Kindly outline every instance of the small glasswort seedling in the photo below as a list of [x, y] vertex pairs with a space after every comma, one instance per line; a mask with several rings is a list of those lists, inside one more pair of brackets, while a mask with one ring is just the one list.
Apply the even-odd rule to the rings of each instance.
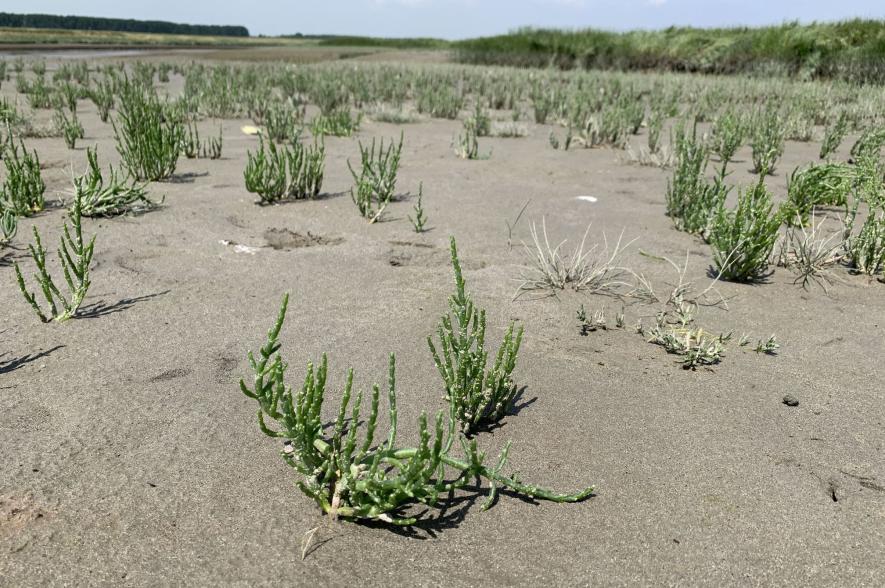
[[[579, 324], [579, 332], [581, 336], [587, 336], [590, 332], [594, 332], [598, 330], [607, 330], [605, 314], [604, 309], [595, 311], [588, 317], [583, 304], [581, 304], [576, 314]], [[618, 326], [622, 326], [620, 323]]]
[[839, 147], [848, 131], [848, 117], [847, 112], [843, 110], [831, 125], [826, 127], [819, 154], [821, 160], [828, 159]]
[[181, 152], [186, 158], [191, 159], [197, 158], [206, 159], [219, 159], [222, 154], [223, 140], [222, 129], [220, 126], [217, 138], [211, 137], [205, 140], [201, 139], [197, 126], [195, 122], [188, 122], [185, 126], [185, 132], [182, 136], [181, 143]]
[[55, 114], [54, 125], [60, 132], [64, 139], [68, 149], [75, 149], [76, 145], [76, 141], [85, 137], [85, 131], [76, 114], [76, 110], [72, 112], [72, 116], [69, 118], [63, 109], [58, 109]]
[[5, 210], [0, 207], [0, 247], [7, 245], [15, 236], [17, 232], [17, 228], [18, 218], [14, 212], [10, 210]]
[[763, 353], [767, 355], [775, 355], [780, 347], [780, 344], [776, 341], [776, 337], [773, 333], [767, 340], [759, 340], [754, 350], [758, 353]]
[[427, 220], [422, 203], [423, 193], [423, 183], [419, 183], [419, 190], [417, 202], [414, 207], [415, 217], [410, 216], [407, 218], [412, 222], [415, 232], [422, 233], [425, 229], [425, 225]]
[[83, 239], [81, 221], [82, 193], [78, 192], [70, 213], [73, 237], [65, 221], [58, 256], [70, 294], [68, 299], [63, 295], [52, 279], [46, 268], [46, 251], [43, 247], [37, 227], [32, 227], [36, 244], [29, 244], [29, 251], [37, 267], [38, 272], [36, 279], [49, 307], [48, 316], [40, 307], [34, 294], [28, 291], [19, 265], [15, 261], [14, 266], [19, 288], [25, 298], [42, 322], [56, 321], [62, 322], [74, 317], [90, 286], [89, 269], [94, 250], [95, 236], [86, 244]]

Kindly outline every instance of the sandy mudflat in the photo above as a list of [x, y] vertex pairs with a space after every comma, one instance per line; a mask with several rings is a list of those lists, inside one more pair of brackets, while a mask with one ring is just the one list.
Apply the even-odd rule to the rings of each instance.
[[[754, 341], [775, 332], [783, 347], [776, 358], [731, 345], [723, 364], [687, 372], [629, 328], [579, 335], [574, 313], [579, 305], [606, 310], [611, 323], [622, 302], [564, 292], [559, 298], [514, 298], [531, 222], [545, 217], [551, 239], [577, 241], [591, 220], [590, 243], [623, 235], [634, 242], [623, 262], [664, 287], [674, 272], [638, 250], [682, 260], [689, 251], [689, 276], [704, 285], [711, 257], [707, 244], [674, 229], [663, 211], [667, 171], [626, 165], [610, 149], [555, 151], [548, 146], [549, 127], [533, 127], [527, 139], [480, 139], [493, 156], [485, 161], [459, 161], [449, 147], [461, 123], [437, 120], [402, 126], [366, 122], [358, 138], [406, 136], [398, 191], [414, 195], [422, 181], [431, 231], [417, 236], [406, 218], [414, 199], [392, 203], [387, 221], [369, 227], [346, 195], [352, 181], [344, 161], [358, 157], [356, 138], [327, 138], [325, 198], [260, 208], [242, 184], [246, 153], [258, 140], [239, 133], [246, 120], [225, 120], [223, 160], [181, 160], [175, 181], [151, 185], [152, 196], [166, 195], [164, 208], [140, 217], [86, 221], [86, 231], [98, 233], [92, 286], [81, 318], [62, 325], [41, 325], [17, 291], [11, 260], [25, 262], [31, 224], [39, 226], [47, 245], [56, 243], [64, 213], [56, 207], [21, 223], [15, 249], [5, 251], [0, 271], [0, 334], [0, 585], [55, 585], [636, 585], [882, 585], [885, 580], [885, 285], [840, 270], [828, 297], [819, 287], [804, 291], [783, 268], [763, 285], [721, 284], [730, 310], [703, 308], [697, 321], [708, 330], [752, 334]], [[526, 479], [570, 491], [592, 482], [598, 494], [578, 505], [535, 504], [505, 495], [493, 509], [480, 513], [481, 497], [469, 492], [410, 532], [328, 521], [294, 485], [294, 475], [278, 456], [279, 445], [258, 431], [253, 403], [239, 392], [236, 380], [247, 373], [246, 351], [259, 346], [286, 290], [293, 296], [282, 340], [292, 383], [298, 385], [307, 362], [329, 352], [334, 396], [351, 364], [362, 387], [385, 378], [387, 353], [397, 353], [400, 428], [404, 443], [414, 441], [418, 414], [443, 409], [442, 388], [424, 340], [445, 310], [452, 283], [447, 248], [450, 234], [457, 238], [469, 288], [489, 315], [490, 340], [497, 344], [510, 318], [526, 326], [516, 377], [529, 404], [480, 442], [492, 452], [512, 439], [511, 467]], [[68, 198], [71, 171], [85, 168], [85, 145], [98, 144], [103, 165], [117, 160], [111, 126], [100, 122], [91, 103], [80, 101], [80, 115], [88, 137], [72, 152], [58, 139], [31, 139], [46, 167], [47, 199]], [[817, 158], [818, 144], [790, 143], [770, 186], [782, 198], [789, 169]], [[653, 307], [626, 304], [627, 324], [653, 321]], [[749, 148], [741, 150], [732, 182], [751, 182]], [[301, 536], [320, 524], [314, 550], [300, 561]], [[506, 226], [530, 199], [508, 250]], [[258, 248], [254, 254], [238, 252], [224, 240]], [[787, 392], [801, 400], [792, 409], [780, 401]], [[204, 121], [206, 135], [220, 123]], [[596, 204], [574, 200], [592, 194]]]

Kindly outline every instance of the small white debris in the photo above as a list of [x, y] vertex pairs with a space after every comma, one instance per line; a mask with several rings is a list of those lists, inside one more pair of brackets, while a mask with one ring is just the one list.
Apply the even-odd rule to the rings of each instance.
[[248, 135], [256, 135], [260, 134], [260, 129], [257, 127], [249, 125], [241, 126], [241, 133]]
[[258, 247], [251, 246], [240, 244], [230, 240], [220, 240], [219, 243], [225, 246], [233, 247], [233, 251], [236, 253], [244, 253], [248, 254], [253, 255], [258, 252], [260, 248]]
[[596, 197], [587, 195], [580, 195], [575, 198], [576, 200], [594, 203], [598, 202], [598, 199]]

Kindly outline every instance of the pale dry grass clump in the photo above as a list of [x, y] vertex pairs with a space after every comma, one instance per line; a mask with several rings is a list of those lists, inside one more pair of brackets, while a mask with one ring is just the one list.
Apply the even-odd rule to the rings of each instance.
[[553, 296], [557, 290], [569, 288], [578, 291], [616, 296], [623, 295], [633, 287], [627, 279], [633, 276], [633, 272], [619, 264], [619, 259], [625, 250], [633, 241], [623, 244], [623, 231], [612, 247], [603, 233], [603, 244], [594, 244], [588, 248], [587, 239], [590, 229], [589, 224], [578, 247], [569, 254], [562, 249], [568, 240], [562, 240], [555, 247], [551, 246], [546, 227], [546, 222], [542, 218], [542, 228], [540, 234], [534, 222], [530, 228], [534, 247], [524, 244], [525, 250], [531, 262], [530, 266], [526, 268], [520, 278], [522, 282], [518, 288], [516, 296], [529, 291], [546, 291]]
[[777, 265], [793, 271], [797, 276], [793, 283], [800, 283], [806, 290], [812, 282], [818, 285], [827, 293], [827, 286], [833, 283], [836, 276], [829, 270], [843, 258], [838, 232], [826, 237], [821, 236], [823, 221], [815, 222], [813, 210], [808, 228], [800, 224], [796, 227], [789, 227], [781, 240], [777, 258]]

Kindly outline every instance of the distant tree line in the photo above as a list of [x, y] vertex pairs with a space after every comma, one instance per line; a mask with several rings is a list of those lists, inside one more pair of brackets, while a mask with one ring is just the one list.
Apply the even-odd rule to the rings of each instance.
[[241, 26], [211, 25], [198, 25], [184, 24], [162, 21], [148, 21], [127, 19], [39, 14], [16, 14], [0, 12], [0, 27], [85, 30], [127, 32], [173, 34], [208, 36], [249, 37], [248, 28]]

